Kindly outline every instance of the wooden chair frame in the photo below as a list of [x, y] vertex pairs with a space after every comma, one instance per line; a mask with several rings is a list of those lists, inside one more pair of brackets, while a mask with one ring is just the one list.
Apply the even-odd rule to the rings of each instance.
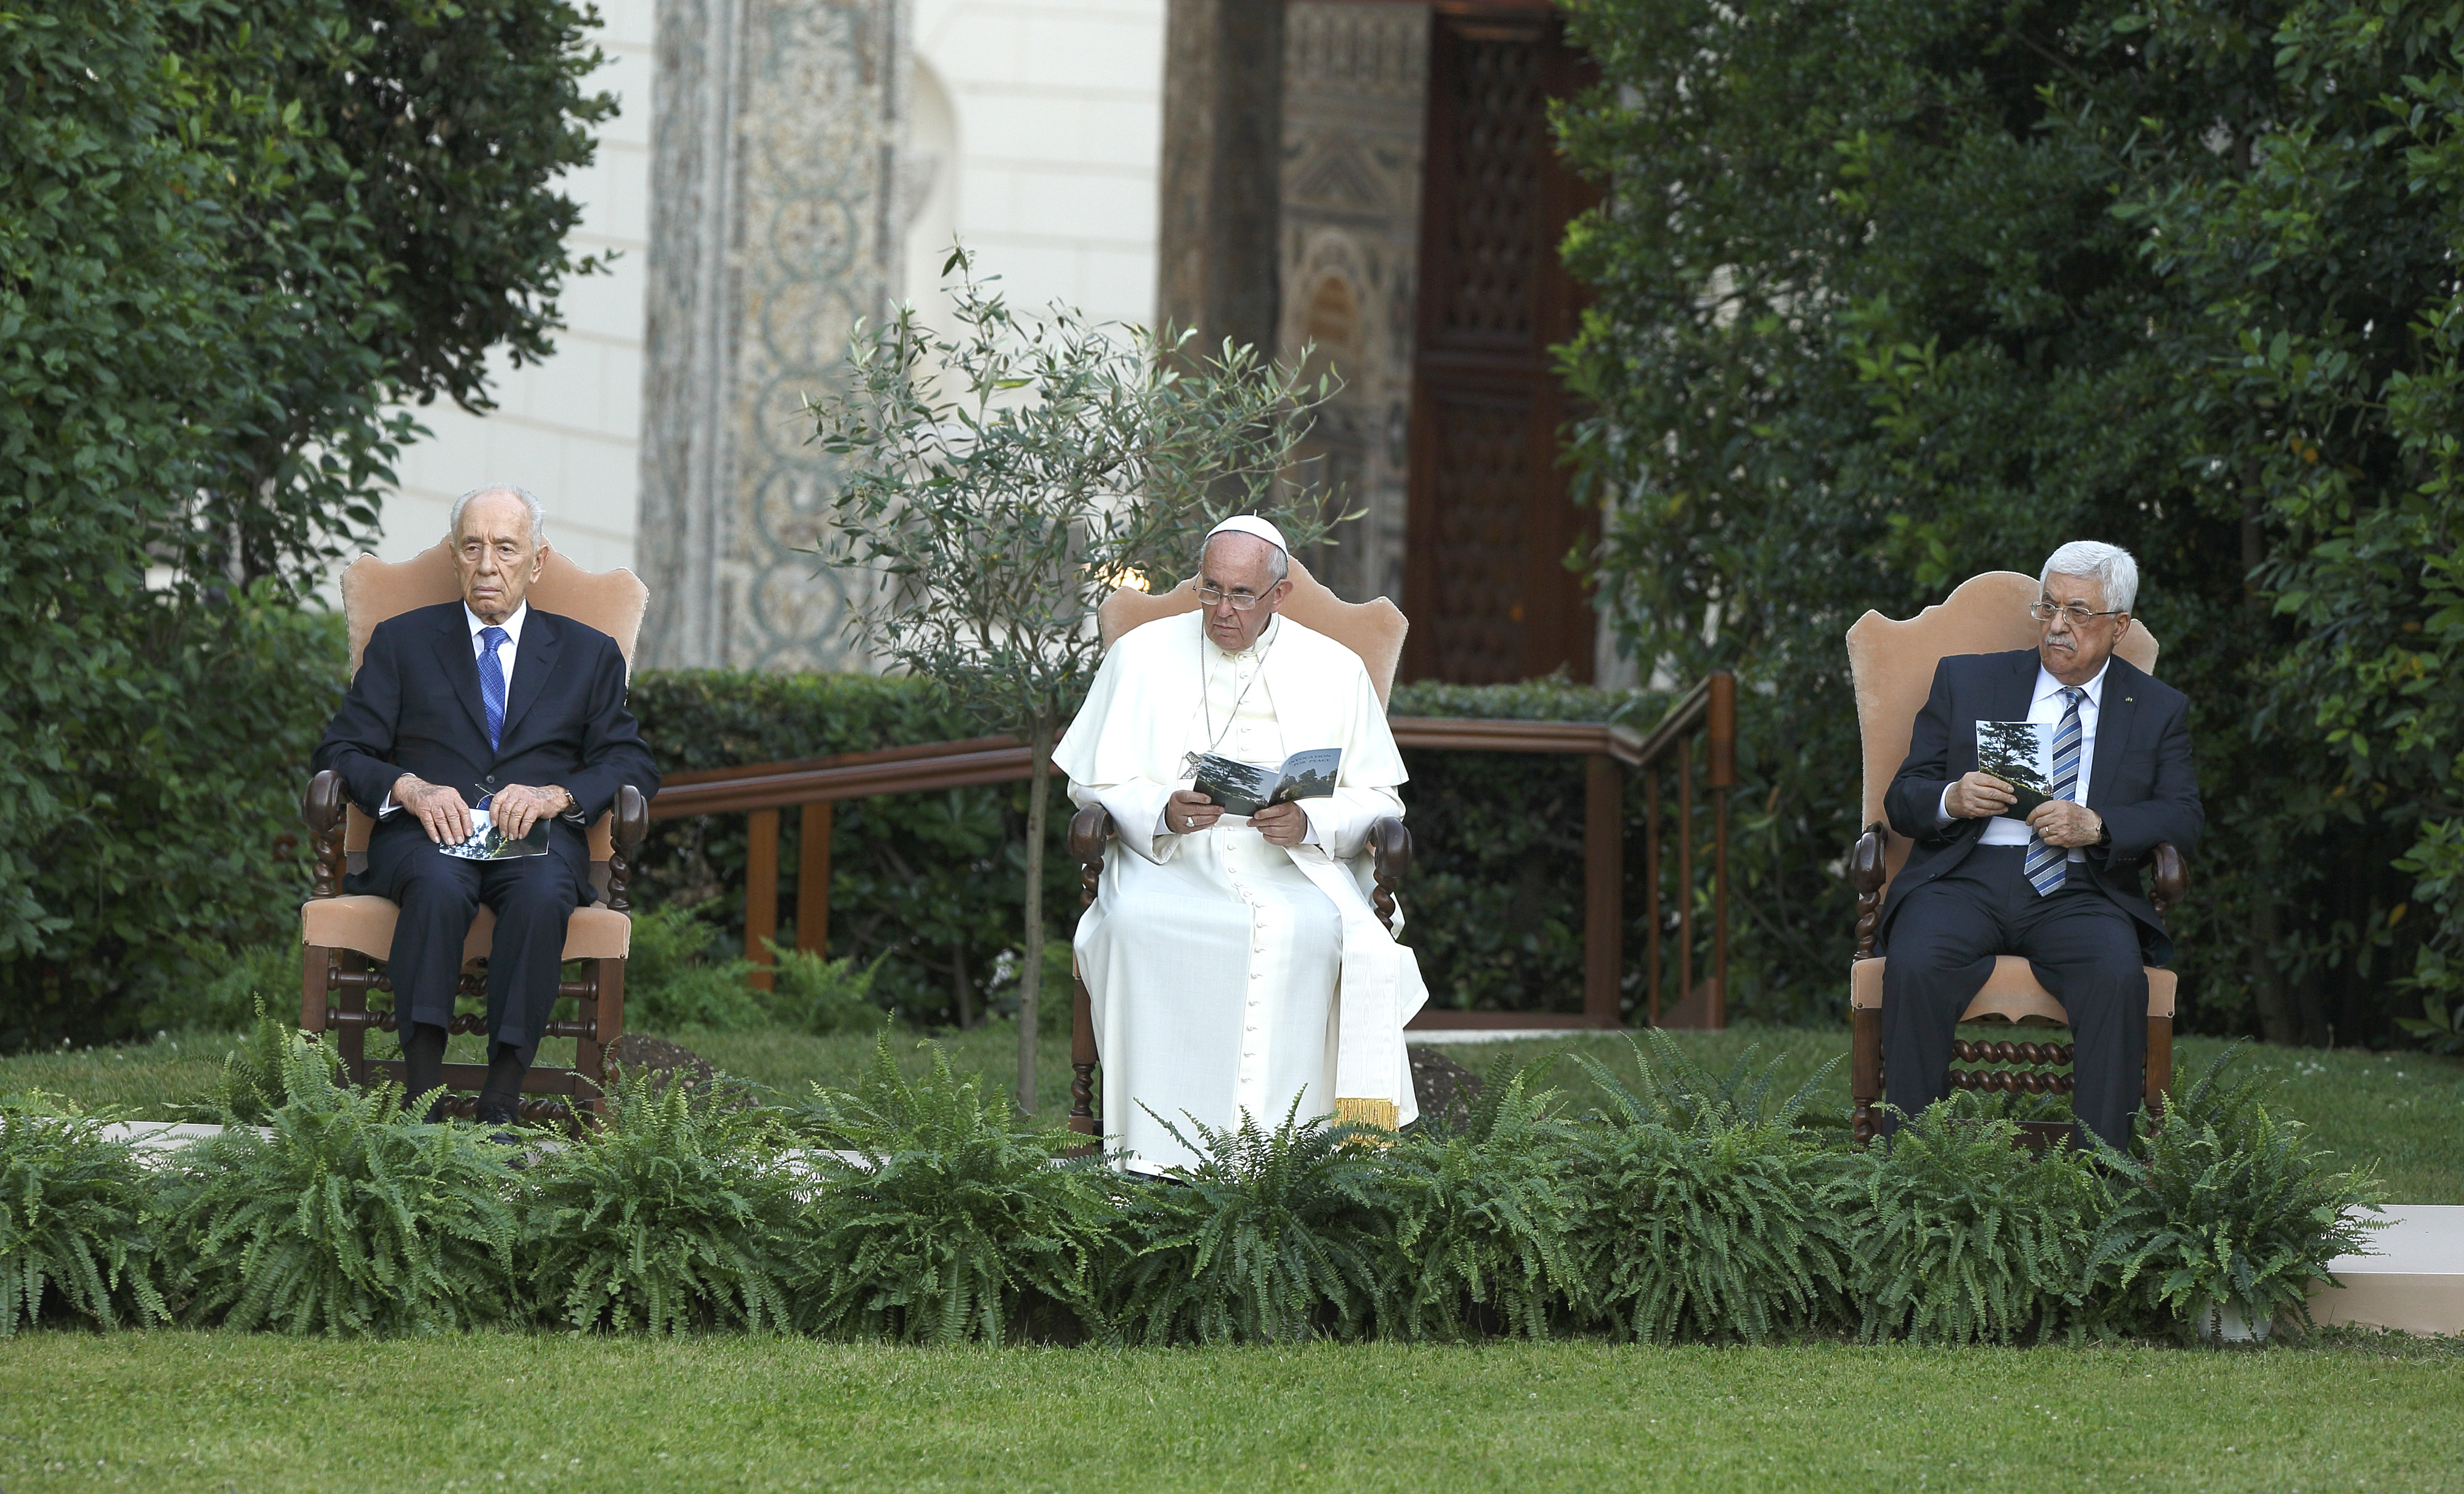
[[[2003, 651], [2035, 645], [2035, 628], [2024, 610], [2036, 595], [2036, 578], [1993, 571], [1964, 582], [1947, 601], [1903, 623], [1869, 611], [1848, 634], [1864, 743], [1864, 830], [1850, 855], [1846, 875], [1858, 893], [1856, 955], [1852, 972], [1851, 1119], [1854, 1141], [1863, 1147], [1878, 1132], [1883, 1088], [1880, 961], [1875, 955], [1879, 921], [1890, 878], [1904, 861], [1909, 843], [1890, 829], [1880, 810], [1884, 792], [1904, 755], [1924, 687], [1908, 697], [1918, 662], [1928, 684], [1934, 663], [1952, 653]], [[2069, 1043], [1960, 1039], [1953, 1043], [1954, 1062], [1997, 1067], [1949, 1070], [1950, 1088], [1984, 1092], [2072, 1093], [2074, 1047]], [[2035, 982], [2022, 959], [2005, 956], [1995, 974], [1961, 1017], [1962, 1023], [2051, 1027], [2068, 1024], [2059, 1002]], [[2149, 966], [2150, 1000], [2143, 1087], [2147, 1111], [2161, 1117], [2171, 1076], [2175, 978], [2172, 971]], [[2160, 914], [2188, 895], [2189, 876], [2177, 847], [2160, 843], [2149, 855], [2153, 903]], [[2115, 653], [2152, 674], [2159, 645], [2137, 621]], [[2071, 1133], [2065, 1123], [2026, 1122], [2025, 1138], [2032, 1147], [2055, 1144]], [[1897, 666], [1896, 689], [1884, 689], [1878, 679], [1886, 656]]]

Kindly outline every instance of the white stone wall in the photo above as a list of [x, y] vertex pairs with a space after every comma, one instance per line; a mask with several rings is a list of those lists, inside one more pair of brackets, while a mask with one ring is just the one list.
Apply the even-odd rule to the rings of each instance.
[[[914, 190], [907, 234], [906, 289], [930, 314], [949, 236], [960, 232], [1016, 302], [1032, 307], [1062, 297], [1096, 318], [1146, 321], [1153, 317], [1165, 0], [913, 0], [915, 76], [905, 183]], [[551, 541], [590, 570], [635, 563], [655, 0], [601, 0], [607, 68], [595, 81], [620, 97], [621, 114], [604, 126], [596, 164], [565, 186], [585, 210], [572, 243], [576, 253], [619, 253], [611, 274], [568, 282], [557, 354], [542, 365], [497, 369], [497, 409], [482, 419], [442, 403], [416, 413], [433, 434], [407, 451], [397, 468], [402, 487], [384, 502], [381, 555], [401, 560], [435, 542], [453, 496], [484, 482], [514, 482], [537, 492], [551, 516]]]

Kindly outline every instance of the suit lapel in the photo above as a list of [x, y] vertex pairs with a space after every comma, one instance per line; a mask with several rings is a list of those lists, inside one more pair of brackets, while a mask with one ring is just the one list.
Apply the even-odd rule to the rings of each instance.
[[508, 688], [508, 695], [500, 740], [500, 751], [513, 741], [517, 723], [539, 694], [561, 650], [561, 630], [552, 616], [534, 611], [527, 618], [523, 642], [517, 651], [514, 672]]
[[2126, 748], [2137, 707], [2136, 697], [2147, 677], [2134, 666], [2117, 657], [2109, 662], [2102, 690], [2086, 802], [2092, 806], [2105, 802], [2115, 773]]
[[2025, 720], [2035, 700], [2039, 656], [2033, 650], [2019, 650], [2006, 656], [2012, 665], [1999, 683], [1993, 703], [1998, 713], [1991, 719], [2008, 721]]
[[451, 604], [443, 621], [431, 642], [453, 694], [468, 713], [481, 741], [488, 739], [476, 661], [461, 604]]

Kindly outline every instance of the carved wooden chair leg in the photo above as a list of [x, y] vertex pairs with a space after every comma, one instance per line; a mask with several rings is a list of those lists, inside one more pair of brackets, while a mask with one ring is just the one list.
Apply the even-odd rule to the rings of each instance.
[[[1092, 1027], [1090, 999], [1084, 979], [1073, 962], [1071, 1104], [1067, 1122], [1069, 1131], [1091, 1137], [1099, 1135], [1095, 1072], [1100, 1060]], [[1072, 817], [1067, 837], [1068, 853], [1080, 866], [1082, 911], [1091, 908], [1099, 893], [1106, 847], [1115, 829], [1109, 812], [1099, 803], [1085, 806]], [[1095, 1149], [1090, 1146], [1075, 1153], [1082, 1155]]]
[[2144, 1104], [2151, 1122], [2161, 1123], [2167, 1105], [2173, 1066], [2173, 1020], [2168, 1017], [2150, 1017], [2148, 1021], [2144, 1078]]
[[1868, 1145], [1879, 1132], [1879, 1109], [1883, 1090], [1881, 1012], [1868, 1008], [1859, 1008], [1852, 1011], [1852, 1054], [1851, 1070], [1852, 1091], [1852, 1140], [1859, 1148]]

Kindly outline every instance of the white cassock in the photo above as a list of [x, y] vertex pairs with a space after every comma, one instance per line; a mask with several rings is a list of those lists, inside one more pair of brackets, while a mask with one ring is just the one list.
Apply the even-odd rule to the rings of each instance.
[[[1366, 669], [1351, 649], [1287, 618], [1275, 618], [1249, 650], [1229, 654], [1205, 636], [1201, 611], [1148, 622], [1115, 642], [1055, 757], [1078, 805], [1102, 802], [1117, 827], [1096, 904], [1081, 918], [1073, 945], [1089, 991], [1102, 1066], [1103, 1133], [1142, 1164], [1171, 1168], [1196, 1160], [1163, 1122], [1199, 1140], [1185, 1116], [1230, 1129], [1244, 1111], [1271, 1130], [1298, 1098], [1302, 1118], [1330, 1114], [1400, 1127], [1419, 1116], [1400, 1029], [1427, 999], [1415, 957], [1374, 912], [1367, 834], [1376, 820], [1404, 813], [1397, 789], [1407, 777]], [[1272, 768], [1291, 752], [1333, 747], [1343, 750], [1335, 792], [1301, 802], [1311, 829], [1303, 846], [1278, 848], [1236, 815], [1191, 835], [1173, 834], [1163, 820], [1170, 794], [1192, 785], [1184, 756], [1203, 751]]]

